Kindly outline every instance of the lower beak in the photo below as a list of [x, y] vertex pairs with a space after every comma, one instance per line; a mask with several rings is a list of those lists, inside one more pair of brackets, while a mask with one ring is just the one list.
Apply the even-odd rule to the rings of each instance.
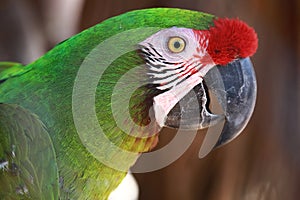
[[[187, 129], [201, 129], [210, 127], [225, 121], [223, 128], [219, 137], [216, 142], [214, 147], [218, 147], [231, 141], [240, 134], [247, 124], [253, 112], [256, 100], [257, 88], [255, 74], [252, 64], [249, 58], [239, 59], [225, 66], [217, 66], [212, 68], [204, 77], [204, 82], [203, 82], [195, 87], [183, 98], [179, 101], [169, 113], [164, 124], [168, 127]], [[222, 109], [222, 114], [214, 114], [209, 110], [212, 106], [211, 97], [213, 94], [216, 98], [218, 103]]]

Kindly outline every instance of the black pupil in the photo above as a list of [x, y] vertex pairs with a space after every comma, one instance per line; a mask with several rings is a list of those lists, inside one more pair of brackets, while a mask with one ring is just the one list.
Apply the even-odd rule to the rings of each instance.
[[177, 42], [174, 42], [174, 46], [176, 49], [180, 48], [181, 45], [179, 41], [175, 41]]

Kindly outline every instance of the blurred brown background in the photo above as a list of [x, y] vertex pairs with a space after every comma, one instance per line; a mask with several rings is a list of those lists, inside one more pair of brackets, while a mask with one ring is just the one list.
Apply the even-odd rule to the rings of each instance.
[[[246, 0], [242, 1], [234, 0], [184, 0], [171, 0], [167, 1], [157, 0], [149, 0], [145, 1], [133, 0], [122, 1], [117, 0], [0, 0], [0, 60], [6, 60], [27, 63], [32, 61], [54, 46], [58, 42], [109, 17], [134, 9], [153, 7], [177, 7], [208, 12], [218, 16], [237, 17], [245, 21], [256, 29], [259, 37], [259, 50], [252, 59], [256, 70], [258, 82], [258, 97], [257, 104], [253, 117], [243, 134], [227, 145], [212, 152], [205, 158], [200, 160], [198, 154], [203, 134], [199, 134], [198, 138], [184, 155], [180, 159], [164, 169], [151, 173], [135, 174], [139, 183], [141, 200], [159, 199], [168, 200], [181, 199], [194, 200], [198, 199], [211, 200], [295, 200], [300, 198], [300, 109], [299, 105], [300, 89], [300, 0]], [[161, 136], [160, 145], [165, 144], [174, 133], [166, 131]]]

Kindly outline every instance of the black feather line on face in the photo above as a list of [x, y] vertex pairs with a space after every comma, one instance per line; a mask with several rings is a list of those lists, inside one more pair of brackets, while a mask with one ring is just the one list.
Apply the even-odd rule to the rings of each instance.
[[[139, 46], [139, 48], [138, 53], [143, 60], [145, 64], [146, 69], [147, 67], [146, 73], [149, 74], [148, 79], [147, 89], [148, 89], [157, 95], [151, 96], [153, 97], [170, 89], [164, 90], [160, 90], [156, 88], [159, 87], [159, 84], [155, 84], [154, 81], [160, 79], [154, 79], [153, 76], [150, 75], [150, 73], [158, 73], [156, 74], [164, 73], [170, 70], [171, 69], [165, 69], [160, 72], [154, 71], [151, 70], [150, 67], [156, 68], [157, 69], [164, 68], [164, 63], [165, 59], [157, 52], [151, 44], [147, 44], [149, 45], [149, 48], [144, 46]], [[151, 63], [156, 61], [162, 63], [160, 64], [152, 64], [154, 63]], [[150, 47], [153, 51], [158, 55], [156, 55], [151, 52], [150, 51]]]
[[[154, 97], [164, 92], [166, 91], [163, 91], [156, 88], [160, 85], [158, 84], [153, 84], [153, 80], [151, 80], [151, 76], [147, 76], [148, 80], [146, 80], [147, 84], [143, 86], [142, 87], [142, 88], [145, 92], [143, 97], [134, 97], [137, 98], [145, 99], [139, 103], [140, 104], [134, 105], [139, 108], [140, 112], [133, 116], [132, 117], [133, 120], [142, 125], [147, 125], [149, 124], [151, 119], [150, 116], [154, 114], [149, 112], [151, 112], [151, 108], [153, 105], [153, 101]], [[143, 63], [145, 68], [145, 73], [150, 72], [148, 64], [150, 63], [145, 59], [152, 55], [148, 53], [147, 49], [150, 50], [146, 47], [140, 46], [137, 52], [142, 59], [143, 59]], [[142, 119], [142, 121], [141, 121], [137, 119]], [[135, 115], [139, 115], [138, 117]]]
[[[168, 74], [167, 72], [178, 70], [182, 68], [183, 69], [179, 71], [181, 72], [184, 71], [184, 63], [179, 63], [169, 62], [164, 58], [162, 56], [153, 46], [153, 45], [149, 43], [147, 44], [148, 46], [147, 47], [143, 46], [140, 46], [139, 53], [140, 57], [141, 56], [145, 63], [147, 67], [148, 81], [153, 84], [151, 84], [151, 89], [153, 85], [157, 90], [161, 91], [161, 93], [165, 91], [167, 91], [171, 88], [163, 89], [165, 90], [159, 89], [157, 89], [157, 86], [158, 87], [162, 85], [154, 83], [158, 81], [159, 79], [163, 84], [163, 80], [169, 78], [173, 76], [176, 76], [176, 74], [170, 74], [159, 78], [154, 76], [153, 74], [158, 74], [156, 75], [163, 74]], [[166, 65], [175, 65], [173, 66], [176, 68], [171, 68]], [[172, 79], [174, 80], [168, 82], [168, 85], [169, 84], [176, 80], [176, 78]], [[151, 70], [151, 68], [154, 68], [158, 70]], [[180, 66], [176, 67], [175, 66], [179, 65]], [[159, 64], [154, 64], [157, 63]]]
[[160, 57], [165, 60], [161, 54], [154, 48], [152, 44], [148, 43], [152, 50]]
[[[159, 69], [160, 69], [159, 73], [158, 71], [154, 71], [149, 69], [149, 72], [154, 73], [161, 74], [171, 71], [178, 70], [184, 66], [182, 65], [178, 66], [178, 67], [171, 69], [169, 68], [165, 68], [165, 65], [161, 64], [159, 65], [151, 64], [149, 63], [148, 65], [154, 68]], [[161, 69], [162, 67], [162, 71]]]

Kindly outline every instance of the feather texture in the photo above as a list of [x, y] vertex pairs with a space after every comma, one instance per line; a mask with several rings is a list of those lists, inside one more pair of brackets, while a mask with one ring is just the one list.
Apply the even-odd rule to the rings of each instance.
[[[97, 86], [95, 93], [95, 108], [100, 125], [103, 131], [112, 143], [125, 150], [135, 152], [137, 158], [140, 152], [148, 151], [157, 143], [157, 134], [153, 128], [151, 132], [141, 133], [151, 137], [138, 138], [127, 134], [118, 127], [111, 109], [111, 99], [114, 92], [114, 87], [122, 76], [134, 67], [143, 63], [135, 49], [119, 57], [107, 66], [106, 60], [101, 60], [91, 53], [96, 47], [107, 39], [117, 34], [131, 30], [131, 34], [116, 41], [116, 46], [100, 51], [105, 52], [107, 56], [114, 56], [115, 49], [127, 48], [126, 44], [137, 44], [160, 29], [176, 26], [197, 29], [207, 29], [212, 23], [213, 16], [193, 11], [175, 9], [160, 8], [134, 11], [107, 20], [78, 34], [59, 44], [39, 59], [32, 63], [20, 68], [21, 71], [25, 69], [25, 73], [14, 73], [3, 80], [0, 85], [0, 102], [18, 105], [32, 116], [39, 116], [34, 119], [44, 124], [54, 149], [56, 158], [52, 163], [58, 167], [60, 191], [53, 190], [52, 198], [57, 199], [58, 194], [61, 199], [106, 199], [109, 194], [120, 182], [126, 173], [111, 168], [103, 164], [92, 155], [83, 144], [76, 130], [72, 113], [72, 99], [74, 83], [80, 66], [88, 59], [90, 65], [100, 70], [106, 67]], [[148, 113], [144, 111], [149, 108], [147, 96], [151, 95], [148, 87], [140, 87], [134, 93], [129, 103], [130, 114], [138, 125], [145, 125], [149, 124]], [[133, 163], [125, 158], [120, 158], [105, 148], [100, 141], [94, 140], [98, 152], [105, 152], [106, 157], [117, 159], [129, 168]], [[137, 72], [140, 78], [124, 83], [123, 92], [131, 91], [139, 81], [143, 80], [145, 74], [142, 70]], [[0, 155], [9, 150], [9, 146], [4, 146], [8, 142], [1, 141]], [[5, 134], [13, 134], [12, 130], [8, 131], [1, 125], [0, 130]], [[134, 29], [147, 27], [153, 31], [139, 31]], [[5, 78], [9, 71], [5, 70], [0, 73]], [[52, 179], [57, 179], [56, 174], [52, 173]], [[88, 90], [89, 83], [84, 83]], [[139, 129], [131, 131], [139, 133]], [[81, 116], [88, 119], [90, 116]], [[122, 99], [118, 98], [122, 104]], [[88, 79], [93, 77], [85, 77]]]

